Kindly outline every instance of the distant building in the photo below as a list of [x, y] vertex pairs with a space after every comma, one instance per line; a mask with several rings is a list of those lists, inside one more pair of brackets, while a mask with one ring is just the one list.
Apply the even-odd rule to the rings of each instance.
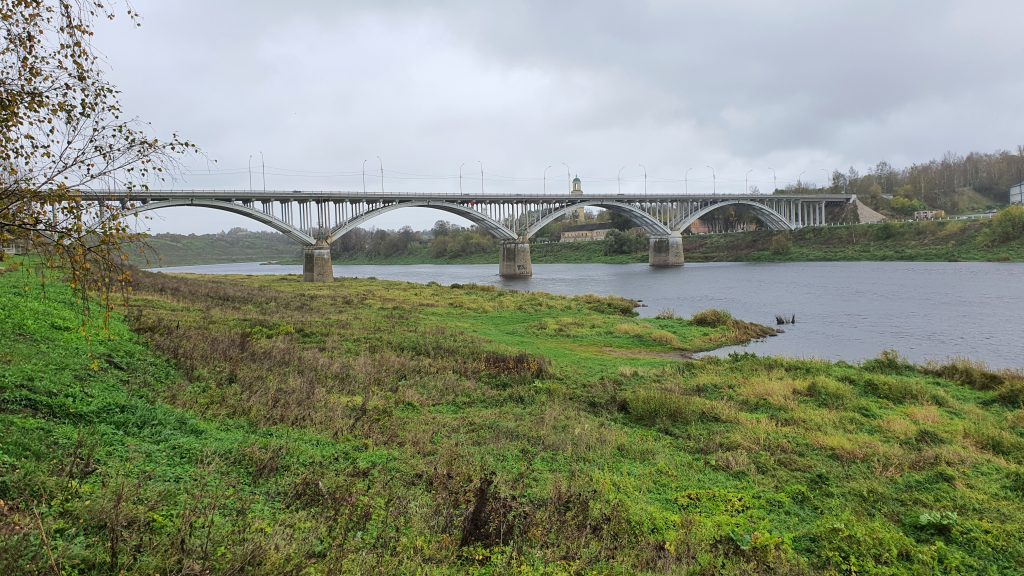
[[607, 235], [613, 228], [609, 222], [602, 222], [600, 223], [582, 224], [569, 227], [563, 229], [560, 235], [560, 242], [565, 243], [604, 240]]
[[945, 212], [941, 210], [923, 210], [919, 211], [914, 211], [914, 220], [921, 221], [935, 220], [945, 218]]
[[1024, 204], [1024, 182], [1022, 182], [1010, 188], [1009, 195], [1009, 199], [1011, 204]]
[[[572, 181], [571, 191], [570, 192], [571, 196], [582, 196], [583, 194], [580, 177], [577, 175]], [[571, 221], [581, 223], [585, 221], [585, 209], [581, 207], [573, 211], [570, 219]]]

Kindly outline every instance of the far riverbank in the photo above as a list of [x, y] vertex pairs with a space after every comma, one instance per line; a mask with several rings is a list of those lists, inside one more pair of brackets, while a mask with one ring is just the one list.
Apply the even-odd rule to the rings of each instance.
[[[1024, 238], [998, 243], [987, 242], [986, 233], [989, 221], [939, 221], [837, 226], [818, 228], [807, 228], [791, 232], [765, 230], [739, 233], [683, 236], [686, 262], [803, 262], [828, 261], [978, 262], [1024, 262]], [[647, 262], [648, 255], [645, 250], [624, 254], [609, 254], [605, 241], [570, 243], [536, 243], [531, 245], [532, 263], [597, 263], [614, 264]], [[358, 254], [336, 256], [335, 262], [342, 264], [497, 264], [498, 251], [451, 257], [433, 257], [428, 246], [410, 248], [409, 253], [390, 256]], [[289, 259], [278, 263], [299, 263], [298, 259]]]

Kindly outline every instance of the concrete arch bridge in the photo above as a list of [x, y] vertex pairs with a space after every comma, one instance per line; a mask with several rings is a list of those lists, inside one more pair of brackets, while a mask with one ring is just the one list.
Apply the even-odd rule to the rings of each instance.
[[529, 240], [546, 225], [585, 207], [596, 207], [623, 214], [646, 232], [650, 239], [649, 260], [651, 266], [681, 266], [684, 261], [681, 233], [702, 216], [729, 206], [745, 206], [769, 228], [777, 230], [793, 230], [804, 227], [827, 225], [832, 206], [843, 206], [856, 201], [856, 195], [612, 195], [554, 194], [532, 195], [384, 193], [280, 191], [198, 190], [129, 191], [82, 192], [82, 200], [101, 203], [118, 202], [132, 214], [173, 207], [191, 207], [221, 210], [248, 217], [282, 233], [305, 247], [304, 278], [308, 281], [326, 281], [333, 278], [329, 245], [348, 232], [380, 215], [402, 208], [416, 207], [434, 209], [466, 218], [502, 242], [499, 273], [505, 277], [528, 277], [532, 275]]

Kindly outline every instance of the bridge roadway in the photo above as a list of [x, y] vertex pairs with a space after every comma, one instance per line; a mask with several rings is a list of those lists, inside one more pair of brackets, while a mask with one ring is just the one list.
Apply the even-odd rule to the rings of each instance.
[[745, 206], [769, 228], [777, 230], [792, 230], [808, 226], [822, 226], [831, 222], [845, 205], [856, 201], [856, 195], [698, 195], [676, 194], [447, 194], [400, 192], [190, 190], [83, 191], [80, 200], [101, 204], [117, 202], [130, 214], [171, 207], [198, 207], [222, 210], [254, 219], [288, 236], [305, 247], [304, 279], [308, 281], [328, 281], [333, 278], [329, 245], [348, 232], [379, 215], [398, 209], [412, 207], [435, 209], [466, 218], [502, 242], [499, 272], [503, 277], [527, 277], [533, 275], [528, 241], [546, 225], [585, 207], [598, 207], [623, 214], [646, 232], [650, 240], [649, 262], [653, 266], [680, 266], [684, 262], [681, 233], [702, 216], [728, 206]]

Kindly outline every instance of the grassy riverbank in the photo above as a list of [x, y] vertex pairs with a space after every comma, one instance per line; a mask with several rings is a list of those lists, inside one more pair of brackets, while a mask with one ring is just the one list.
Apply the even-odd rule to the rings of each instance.
[[132, 304], [105, 329], [93, 320], [82, 334], [71, 292], [20, 271], [0, 275], [0, 498], [0, 567], [7, 573], [311, 573], [566, 574], [599, 573], [795, 574], [1016, 573], [1024, 569], [1024, 410], [1024, 385], [1018, 376], [989, 374], [963, 364], [925, 371], [888, 356], [861, 366], [740, 356], [725, 360], [684, 361], [686, 354], [759, 335], [760, 329], [711, 312], [693, 320], [635, 318], [628, 300], [499, 292], [479, 286], [447, 287], [363, 280], [307, 285], [293, 277], [141, 278]]
[[[916, 222], [808, 228], [791, 232], [761, 231], [727, 234], [685, 236], [683, 240], [686, 262], [752, 261], [763, 262], [834, 261], [993, 261], [1024, 262], [1024, 238], [996, 243], [987, 243], [985, 231], [991, 223], [987, 221], [943, 221], [939, 222]], [[648, 252], [606, 255], [604, 241], [589, 242], [533, 244], [531, 248], [533, 263], [647, 263]], [[426, 249], [417, 253], [387, 258], [362, 256], [337, 259], [338, 264], [470, 264], [497, 263], [497, 254], [482, 254], [452, 258], [432, 258]]]

